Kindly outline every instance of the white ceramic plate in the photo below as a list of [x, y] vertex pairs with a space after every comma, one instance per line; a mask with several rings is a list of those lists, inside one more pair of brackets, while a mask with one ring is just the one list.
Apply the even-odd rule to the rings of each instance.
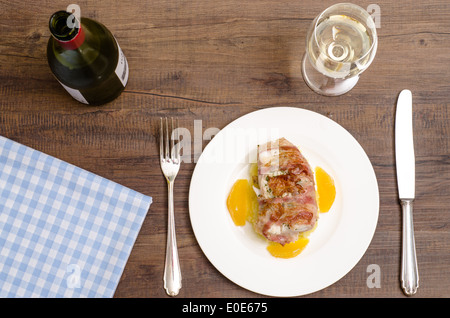
[[[250, 113], [232, 122], [218, 133], [205, 148], [195, 168], [190, 185], [189, 202], [190, 218], [197, 241], [209, 261], [227, 278], [244, 288], [263, 295], [284, 297], [305, 295], [322, 289], [338, 281], [355, 266], [368, 248], [376, 228], [379, 210], [379, 197], [377, 181], [372, 165], [361, 146], [344, 128], [325, 116], [303, 109], [287, 107], [275, 107]], [[257, 236], [249, 224], [243, 227], [234, 226], [226, 206], [226, 199], [233, 184], [239, 178], [248, 178], [249, 162], [256, 162], [256, 145], [283, 137], [298, 146], [312, 167], [320, 166], [334, 178], [336, 189], [336, 198], [330, 212], [320, 214], [317, 229], [309, 236], [310, 242], [299, 256], [289, 259], [274, 258], [266, 249], [268, 243]]]

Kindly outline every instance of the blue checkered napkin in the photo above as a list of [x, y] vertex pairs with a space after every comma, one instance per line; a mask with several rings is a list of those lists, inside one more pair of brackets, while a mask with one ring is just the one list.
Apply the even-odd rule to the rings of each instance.
[[112, 297], [116, 288], [138, 233], [152, 201], [149, 197], [60, 160], [0, 136], [0, 297]]

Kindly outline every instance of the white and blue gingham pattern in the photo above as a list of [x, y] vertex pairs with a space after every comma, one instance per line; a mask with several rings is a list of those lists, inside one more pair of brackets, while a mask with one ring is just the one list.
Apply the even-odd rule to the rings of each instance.
[[63, 161], [0, 136], [0, 297], [112, 297], [116, 288], [138, 233], [152, 201], [151, 197], [139, 193]]

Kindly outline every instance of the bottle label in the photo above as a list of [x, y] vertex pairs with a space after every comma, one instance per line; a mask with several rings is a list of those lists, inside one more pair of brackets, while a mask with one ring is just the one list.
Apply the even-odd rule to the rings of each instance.
[[118, 49], [118, 55], [119, 55], [117, 67], [116, 66], [115, 72], [124, 87], [126, 86], [128, 80], [129, 70], [127, 60], [118, 43], [116, 39], [116, 41]]
[[60, 82], [60, 83], [71, 96], [78, 101], [85, 104], [89, 104], [88, 102], [81, 93], [80, 91], [69, 87]]

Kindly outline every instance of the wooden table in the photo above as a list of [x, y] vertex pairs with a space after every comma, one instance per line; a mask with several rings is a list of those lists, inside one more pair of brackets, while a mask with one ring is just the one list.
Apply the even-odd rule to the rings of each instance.
[[[406, 87], [413, 92], [416, 163], [416, 197], [414, 215], [415, 234], [420, 278], [418, 297], [450, 297], [450, 155], [449, 105], [450, 93], [450, 4], [447, 0], [415, 1], [376, 1], [381, 10], [378, 51], [373, 63], [352, 91], [340, 97], [323, 97], [312, 92], [303, 81], [300, 62], [305, 48], [305, 35], [313, 17], [336, 1], [253, 0], [191, 1], [160, 0], [146, 1], [77, 1], [83, 15], [104, 23], [117, 38], [129, 62], [130, 76], [126, 89], [118, 99], [104, 106], [88, 107], [73, 100], [54, 79], [47, 64], [46, 47], [49, 36], [48, 19], [54, 11], [67, 8], [68, 2], [40, 0], [35, 2], [0, 1], [0, 134], [6, 137], [54, 156], [153, 197], [154, 201], [144, 222], [117, 289], [115, 297], [167, 297], [162, 285], [166, 235], [167, 209], [166, 184], [159, 166], [157, 131], [159, 116], [174, 116], [193, 133], [194, 121], [200, 121], [203, 130], [212, 127], [222, 128], [232, 121], [249, 112], [274, 106], [288, 106], [308, 109], [327, 116], [346, 128], [364, 148], [373, 165], [379, 185], [380, 207], [377, 229], [368, 250], [356, 266], [343, 278], [331, 286], [305, 297], [404, 297], [399, 284], [401, 251], [401, 214], [396, 183], [394, 152], [394, 118], [397, 95]], [[202, 253], [192, 230], [188, 208], [189, 186], [195, 163], [184, 163], [176, 181], [175, 194], [177, 237], [183, 277], [183, 287], [178, 297], [261, 297], [234, 284], [217, 271]], [[381, 272], [381, 288], [367, 288], [369, 264], [378, 264]], [[355, 1], [365, 9], [371, 1]]]

